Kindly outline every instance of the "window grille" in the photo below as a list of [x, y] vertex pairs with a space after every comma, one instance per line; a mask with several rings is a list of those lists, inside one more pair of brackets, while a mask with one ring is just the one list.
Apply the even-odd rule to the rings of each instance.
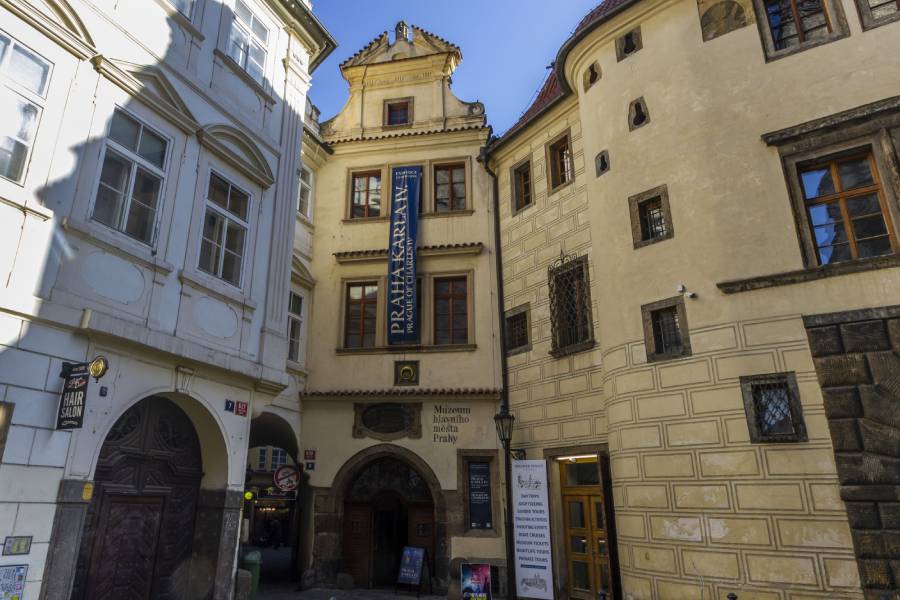
[[529, 340], [529, 322], [527, 309], [523, 309], [516, 313], [508, 315], [506, 318], [507, 353], [511, 353], [527, 349], [530, 347]]
[[592, 347], [594, 343], [590, 302], [588, 266], [587, 257], [561, 254], [559, 258], [551, 264], [548, 270], [548, 280], [550, 296], [552, 345], [551, 354], [555, 356], [562, 356]]
[[686, 313], [682, 296], [678, 296], [641, 306], [641, 311], [647, 360], [651, 362], [673, 359], [691, 355], [691, 348]]
[[741, 385], [751, 442], [797, 442], [808, 440], [802, 413], [795, 373], [779, 373], [753, 376], [741, 377]]
[[772, 0], [765, 3], [768, 23], [776, 50], [799, 46], [810, 40], [820, 39], [831, 33], [832, 29], [825, 9], [822, 0]]
[[676, 307], [672, 306], [653, 311], [651, 315], [653, 330], [655, 354], [680, 354], [683, 349], [680, 325]]
[[661, 198], [657, 196], [639, 204], [639, 208], [641, 232], [642, 241], [646, 241], [665, 237], [667, 233], [667, 227], [664, 209]]

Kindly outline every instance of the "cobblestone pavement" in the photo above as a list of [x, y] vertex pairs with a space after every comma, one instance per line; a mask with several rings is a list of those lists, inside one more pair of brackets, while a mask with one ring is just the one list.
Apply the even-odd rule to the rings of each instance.
[[[412, 600], [416, 598], [415, 594], [408, 594], [395, 595], [393, 591], [355, 590], [346, 591], [331, 589], [315, 589], [300, 591], [296, 591], [296, 584], [284, 584], [284, 585], [262, 586], [257, 595], [257, 600], [398, 600]], [[444, 596], [429, 596], [423, 595], [417, 600], [445, 600]]]

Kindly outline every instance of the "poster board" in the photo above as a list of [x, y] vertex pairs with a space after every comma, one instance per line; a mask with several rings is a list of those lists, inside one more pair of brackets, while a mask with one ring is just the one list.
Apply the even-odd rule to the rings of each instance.
[[492, 600], [491, 583], [491, 569], [490, 564], [482, 563], [462, 563], [460, 566], [460, 587], [462, 600]]
[[513, 509], [516, 576], [516, 588], [519, 596], [543, 600], [553, 600], [554, 594], [552, 563], [552, 548], [550, 532], [550, 515], [547, 486], [547, 469], [545, 460], [512, 460]]
[[425, 549], [420, 547], [405, 546], [402, 552], [397, 581], [398, 585], [421, 586], [423, 569], [425, 562]]
[[468, 503], [469, 529], [491, 530], [493, 525], [490, 463], [486, 461], [473, 461], [468, 463]]
[[21, 600], [24, 596], [24, 590], [28, 567], [27, 565], [4, 565], [0, 567], [0, 600]]

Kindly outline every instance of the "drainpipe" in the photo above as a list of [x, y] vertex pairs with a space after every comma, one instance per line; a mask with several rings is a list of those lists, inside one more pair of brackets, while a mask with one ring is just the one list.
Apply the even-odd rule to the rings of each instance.
[[[499, 321], [501, 377], [501, 413], [509, 411], [506, 326], [505, 320], [501, 233], [499, 203], [499, 187], [498, 178], [489, 165], [489, 155], [487, 145], [480, 149], [478, 160], [492, 179], [492, 199], [494, 218], [494, 251], [497, 282], [497, 305]], [[505, 529], [507, 564], [507, 599], [517, 600], [515, 565], [513, 507], [511, 477], [511, 460], [510, 441], [505, 441], [504, 446], [505, 489], [506, 509]], [[489, 127], [488, 141], [491, 136]]]

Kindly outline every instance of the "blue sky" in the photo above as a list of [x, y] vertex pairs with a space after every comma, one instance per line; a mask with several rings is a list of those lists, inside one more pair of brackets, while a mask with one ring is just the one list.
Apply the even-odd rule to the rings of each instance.
[[460, 46], [464, 59], [453, 76], [453, 92], [465, 101], [479, 100], [485, 104], [489, 122], [493, 125], [495, 133], [501, 133], [514, 123], [530, 102], [546, 75], [546, 66], [555, 59], [556, 52], [580, 20], [599, 0], [410, 0], [313, 0], [314, 11], [338, 42], [338, 48], [314, 73], [310, 98], [321, 109], [323, 121], [341, 110], [348, 96], [346, 83], [340, 75], [338, 65], [386, 29], [392, 33], [397, 21], [402, 20], [421, 27]]

